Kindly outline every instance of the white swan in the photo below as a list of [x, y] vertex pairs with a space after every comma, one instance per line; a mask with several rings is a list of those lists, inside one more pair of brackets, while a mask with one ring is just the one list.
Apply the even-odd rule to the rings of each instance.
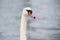
[[20, 34], [20, 40], [27, 40], [26, 34], [26, 30], [27, 22], [27, 17], [30, 16], [34, 18], [35, 20], [35, 16], [34, 16], [30, 7], [26, 7], [25, 9], [24, 7], [22, 14], [21, 23]]

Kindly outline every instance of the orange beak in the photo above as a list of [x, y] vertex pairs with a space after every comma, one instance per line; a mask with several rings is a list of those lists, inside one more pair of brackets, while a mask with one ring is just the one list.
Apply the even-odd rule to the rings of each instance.
[[29, 17], [30, 16], [35, 19], [35, 15], [34, 17], [33, 13], [29, 13]]

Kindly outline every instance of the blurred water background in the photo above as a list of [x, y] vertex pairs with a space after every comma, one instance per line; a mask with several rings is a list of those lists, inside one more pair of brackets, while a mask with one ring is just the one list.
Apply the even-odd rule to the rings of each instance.
[[20, 35], [20, 23], [22, 11], [23, 8], [28, 6], [31, 7], [36, 17], [36, 19], [35, 20], [31, 18], [28, 17], [28, 21], [27, 30], [27, 40], [60, 40], [60, 0], [0, 0], [0, 40], [19, 40], [20, 38], [19, 33]]

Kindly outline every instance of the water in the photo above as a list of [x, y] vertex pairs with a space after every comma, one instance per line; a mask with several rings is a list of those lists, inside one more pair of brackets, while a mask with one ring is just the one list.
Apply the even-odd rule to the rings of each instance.
[[22, 9], [25, 7], [30, 6], [34, 12], [34, 13], [36, 17], [36, 19], [35, 20], [31, 18], [28, 19], [27, 32], [27, 40], [60, 40], [60, 10], [59, 12], [60, 8], [60, 1], [59, 3], [60, 0], [0, 0], [0, 40], [19, 40], [20, 36], [19, 37], [20, 28], [20, 24]]

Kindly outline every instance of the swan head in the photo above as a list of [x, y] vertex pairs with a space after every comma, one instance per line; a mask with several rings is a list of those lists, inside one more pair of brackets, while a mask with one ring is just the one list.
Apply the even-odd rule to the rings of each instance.
[[23, 14], [26, 16], [30, 16], [35, 19], [35, 15], [34, 17], [33, 12], [31, 8], [29, 7], [27, 7], [23, 9]]

